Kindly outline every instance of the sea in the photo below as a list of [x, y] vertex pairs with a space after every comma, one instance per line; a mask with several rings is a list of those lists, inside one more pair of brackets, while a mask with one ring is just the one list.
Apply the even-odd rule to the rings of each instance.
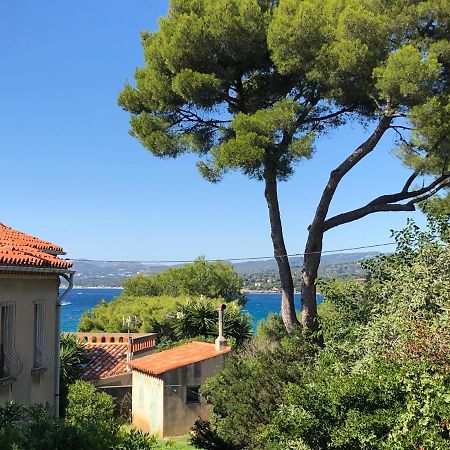
[[[72, 290], [62, 302], [61, 317], [61, 327], [62, 331], [71, 332], [75, 332], [82, 314], [86, 311], [90, 310], [102, 300], [109, 302], [114, 298], [121, 294], [121, 288], [78, 288]], [[281, 293], [250, 293], [245, 296], [247, 296], [247, 302], [243, 311], [250, 313], [253, 323], [253, 329], [255, 330], [258, 322], [266, 318], [269, 313], [280, 313]], [[296, 309], [300, 311], [300, 295], [296, 293], [295, 298]], [[318, 300], [319, 304], [323, 300], [323, 296], [318, 295]]]

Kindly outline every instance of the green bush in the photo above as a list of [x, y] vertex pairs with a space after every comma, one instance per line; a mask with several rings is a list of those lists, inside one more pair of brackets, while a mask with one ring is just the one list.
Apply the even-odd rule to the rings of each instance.
[[82, 370], [82, 364], [86, 362], [86, 352], [84, 343], [80, 342], [76, 334], [61, 334], [60, 339], [60, 415], [64, 417], [67, 403], [68, 386], [80, 378]]
[[76, 429], [70, 426], [66, 426], [62, 420], [54, 418], [51, 408], [46, 406], [36, 405], [26, 407], [12, 402], [0, 406], [0, 442], [2, 450], [78, 450], [86, 448], [84, 439], [79, 434]]
[[118, 442], [114, 448], [114, 450], [150, 450], [154, 447], [157, 442], [156, 437], [135, 429], [132, 429], [128, 431], [120, 429], [118, 433]]
[[84, 382], [78, 381], [69, 388], [69, 402], [66, 419], [55, 419], [51, 407], [40, 405], [24, 406], [11, 402], [0, 407], [0, 450], [103, 450], [107, 449], [128, 450], [150, 450], [155, 447], [156, 438], [137, 430], [128, 431], [121, 429], [119, 423], [112, 417], [113, 401], [109, 395], [99, 392], [91, 385]]
[[211, 424], [207, 421], [198, 418], [191, 430], [190, 443], [197, 448], [201, 448], [211, 450], [237, 450], [238, 448], [225, 441], [218, 436], [211, 428]]
[[80, 434], [84, 436], [89, 445], [89, 448], [96, 449], [109, 448], [114, 444], [119, 425], [114, 419], [114, 402], [112, 397], [106, 393], [100, 392], [91, 384], [83, 381], [77, 381], [69, 386], [68, 401], [65, 420], [66, 424], [77, 429]]
[[179, 297], [177, 298], [165, 296], [157, 297], [136, 297], [123, 294], [108, 303], [102, 301], [91, 310], [83, 313], [78, 326], [78, 330], [85, 332], [91, 331], [110, 332], [127, 332], [127, 325], [123, 323], [123, 317], [131, 316], [136, 317], [136, 321], [131, 324], [131, 332], [155, 332], [161, 335], [166, 335], [171, 336], [170, 321], [169, 314], [176, 306], [179, 303], [187, 301], [187, 297]]
[[230, 354], [226, 361], [224, 369], [214, 377], [207, 380], [201, 389], [201, 393], [213, 406], [213, 413], [211, 417], [212, 429], [218, 434], [219, 438], [238, 448], [244, 447], [249, 443], [255, 442], [260, 431], [270, 420], [284, 400], [284, 388], [286, 384], [293, 382], [300, 382], [304, 377], [317, 350], [300, 335], [282, 339], [279, 343], [269, 343], [264, 340], [255, 340], [245, 345], [243, 349]]
[[407, 364], [380, 359], [365, 371], [340, 372], [328, 363], [319, 365], [311, 378], [304, 384], [291, 384], [285, 389], [286, 399], [270, 423], [261, 433], [257, 441], [261, 448], [274, 449], [287, 448], [299, 448], [312, 450], [373, 449], [422, 449], [444, 450], [450, 447], [448, 420], [450, 416], [449, 375], [439, 375], [432, 371], [425, 365]]
[[185, 296], [193, 296], [191, 297], [203, 296], [212, 299], [217, 298], [221, 298], [227, 301], [231, 301], [236, 300], [242, 304], [245, 302], [245, 297], [241, 292], [243, 285], [243, 279], [234, 269], [231, 264], [221, 261], [211, 262], [207, 262], [204, 257], [200, 257], [193, 263], [171, 268], [161, 273], [146, 275], [141, 274], [128, 278], [123, 282], [124, 296], [148, 296], [152, 297], [159, 296], [170, 296], [174, 297]]
[[279, 342], [283, 338], [288, 336], [287, 331], [282, 319], [281, 314], [269, 313], [266, 319], [262, 320], [258, 323], [256, 335], [258, 339], [262, 339], [271, 342]]

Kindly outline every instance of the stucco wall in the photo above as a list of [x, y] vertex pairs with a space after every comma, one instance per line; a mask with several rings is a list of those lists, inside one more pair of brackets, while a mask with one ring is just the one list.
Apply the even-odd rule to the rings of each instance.
[[[15, 274], [9, 275], [0, 273], [0, 304], [11, 302], [15, 303], [15, 310], [13, 322], [15, 344], [14, 345], [20, 370], [16, 376], [16, 380], [9, 384], [0, 385], [0, 404], [12, 400], [25, 404], [36, 403], [54, 403], [55, 342], [56, 324], [56, 305], [59, 283], [57, 274], [43, 276], [37, 275]], [[46, 370], [36, 375], [32, 375], [34, 335], [34, 305], [35, 301], [43, 301], [44, 305], [44, 365]]]
[[164, 384], [161, 379], [147, 375], [133, 369], [132, 374], [132, 421], [135, 426], [146, 432], [153, 434], [163, 435], [163, 400]]
[[200, 403], [196, 403], [186, 404], [186, 386], [193, 386], [202, 385], [206, 379], [214, 375], [223, 367], [225, 355], [220, 355], [213, 358], [170, 371], [163, 374], [164, 386], [164, 417], [163, 436], [174, 436], [187, 434], [197, 418], [208, 419], [210, 412], [210, 407], [202, 397], [200, 397]]

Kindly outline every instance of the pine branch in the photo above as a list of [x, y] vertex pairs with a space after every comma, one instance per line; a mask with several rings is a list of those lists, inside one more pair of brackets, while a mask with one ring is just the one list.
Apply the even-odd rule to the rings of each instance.
[[[376, 212], [403, 211], [414, 211], [416, 204], [434, 195], [442, 189], [450, 185], [450, 173], [444, 174], [426, 186], [412, 191], [407, 190], [418, 175], [415, 171], [407, 180], [402, 191], [394, 194], [384, 195], [377, 198], [362, 207], [332, 217], [324, 222], [323, 231], [327, 231], [332, 228], [354, 221]], [[412, 199], [406, 203], [400, 204], [397, 202]]]

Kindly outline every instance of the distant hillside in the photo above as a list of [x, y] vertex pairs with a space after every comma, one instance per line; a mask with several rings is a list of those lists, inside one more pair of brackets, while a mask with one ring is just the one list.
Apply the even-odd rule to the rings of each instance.
[[[375, 252], [371, 252], [345, 253], [328, 254], [322, 255], [321, 262], [321, 266], [348, 263], [354, 263], [361, 260], [375, 257], [381, 253]], [[262, 272], [266, 270], [273, 270], [277, 269], [275, 258], [265, 260], [251, 261], [235, 263], [232, 264], [238, 272], [242, 274]], [[303, 257], [294, 257], [289, 258], [291, 267], [300, 267], [303, 263]]]
[[[113, 287], [120, 286], [124, 278], [140, 273], [162, 272], [167, 269], [169, 265], [158, 265], [132, 261], [120, 262], [85, 260], [74, 260], [75, 280], [75, 286]], [[321, 269], [322, 276], [357, 277], [363, 274], [358, 262], [363, 259], [372, 258], [380, 254], [376, 252], [362, 252], [358, 253], [342, 253], [323, 255]], [[268, 278], [275, 282], [278, 275], [275, 258], [265, 260], [238, 262], [232, 264], [238, 272], [245, 277], [247, 288], [259, 288], [258, 283]], [[303, 258], [298, 257], [289, 258], [295, 274], [302, 265]]]

